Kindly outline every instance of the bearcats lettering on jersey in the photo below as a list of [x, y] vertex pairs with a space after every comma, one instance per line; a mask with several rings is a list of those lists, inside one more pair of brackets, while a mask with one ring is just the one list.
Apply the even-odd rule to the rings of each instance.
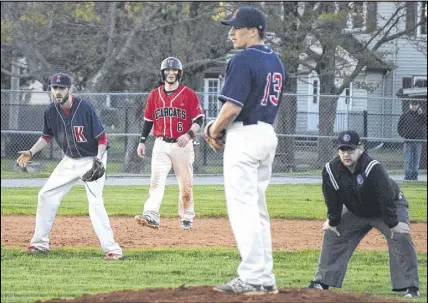
[[205, 116], [196, 93], [191, 89], [186, 86], [181, 84], [171, 95], [167, 96], [164, 91], [164, 86], [161, 86], [155, 89], [150, 92], [145, 111], [144, 118], [146, 121], [153, 122], [153, 131], [154, 135], [176, 139], [187, 132], [188, 132], [191, 126], [196, 119]]
[[63, 111], [56, 103], [51, 103], [46, 109], [44, 115], [44, 121], [43, 136], [51, 138], [53, 137], [59, 146], [64, 152], [68, 156], [72, 158], [78, 158], [91, 156], [92, 157], [96, 156], [98, 152], [98, 139], [104, 132], [104, 128], [92, 105], [86, 101], [79, 98], [73, 97], [73, 103], [67, 116]]
[[174, 108], [168, 107], [170, 108], [159, 108], [155, 110], [155, 118], [157, 119], [165, 117], [175, 117], [179, 118], [186, 119], [186, 111], [182, 109], [178, 108]]

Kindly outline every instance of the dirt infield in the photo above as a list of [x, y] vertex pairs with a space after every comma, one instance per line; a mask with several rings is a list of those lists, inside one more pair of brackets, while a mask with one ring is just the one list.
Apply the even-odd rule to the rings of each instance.
[[[123, 248], [135, 248], [139, 247], [154, 248], [158, 247], [185, 248], [218, 247], [237, 247], [228, 220], [223, 218], [195, 218], [194, 227], [190, 232], [179, 229], [180, 223], [178, 219], [166, 218], [161, 219], [161, 227], [156, 230], [138, 225], [132, 217], [110, 217], [111, 225], [116, 239]], [[323, 221], [285, 220], [276, 219], [272, 222], [273, 249], [288, 250], [318, 249], [321, 247], [322, 235], [321, 227]], [[68, 246], [84, 246], [99, 247], [99, 243], [94, 232], [89, 217], [69, 216], [56, 216], [50, 236], [51, 249]], [[16, 246], [24, 248], [28, 245], [34, 230], [35, 216], [1, 216], [1, 245]], [[376, 230], [372, 230], [361, 242], [358, 249], [367, 250], [387, 250], [386, 239]], [[413, 241], [418, 252], [427, 252], [427, 224], [411, 224]]]
[[[302, 289], [281, 289], [278, 295], [247, 296], [214, 292], [212, 286], [190, 287], [183, 287], [173, 289], [147, 289], [131, 291], [118, 291], [106, 294], [99, 294], [93, 295], [85, 294], [72, 300], [54, 299], [45, 302], [198, 302], [357, 302], [399, 302], [394, 300], [343, 293]], [[134, 218], [124, 217], [110, 217], [111, 225], [114, 231], [115, 238], [123, 248], [166, 248], [236, 247], [236, 244], [228, 220], [220, 218], [196, 218], [194, 222], [194, 229], [186, 231], [180, 229], [179, 219], [163, 218], [159, 229], [152, 229], [138, 225]], [[306, 249], [319, 249], [322, 241], [321, 221], [287, 220], [272, 220], [273, 249], [295, 251]], [[80, 246], [99, 247], [99, 243], [93, 230], [89, 217], [67, 216], [57, 216], [50, 237], [51, 249], [68, 246]], [[27, 248], [34, 230], [35, 216], [1, 216], [1, 245]], [[358, 249], [383, 251], [387, 249], [386, 241], [377, 230], [372, 230], [360, 244]], [[412, 238], [418, 252], [427, 252], [427, 224], [412, 224]]]
[[100, 302], [119, 302], [123, 303], [150, 302], [207, 302], [223, 303], [240, 302], [256, 303], [269, 302], [281, 302], [285, 303], [292, 302], [306, 303], [323, 302], [407, 302], [373, 297], [333, 292], [308, 289], [288, 289], [280, 290], [280, 293], [276, 295], [250, 296], [233, 294], [221, 293], [213, 291], [211, 286], [203, 286], [201, 287], [182, 287], [175, 289], [147, 289], [139, 291], [121, 291], [104, 294], [91, 295], [85, 294], [73, 300], [69, 300], [55, 299], [43, 302], [56, 303], [70, 302], [77, 303]]

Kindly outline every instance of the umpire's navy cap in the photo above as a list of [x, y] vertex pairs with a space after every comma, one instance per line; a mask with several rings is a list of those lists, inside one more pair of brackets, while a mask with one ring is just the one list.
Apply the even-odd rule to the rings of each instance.
[[252, 7], [242, 7], [235, 10], [231, 19], [221, 21], [222, 24], [231, 26], [256, 28], [260, 30], [265, 30], [266, 24], [266, 19], [263, 13], [257, 9]]
[[69, 76], [67, 74], [63, 73], [55, 73], [51, 78], [51, 82], [50, 86], [53, 87], [70, 87], [71, 85], [71, 80]]
[[338, 137], [338, 144], [337, 149], [345, 147], [355, 149], [361, 144], [360, 138], [359, 134], [355, 131], [351, 130], [347, 130], [340, 133]]

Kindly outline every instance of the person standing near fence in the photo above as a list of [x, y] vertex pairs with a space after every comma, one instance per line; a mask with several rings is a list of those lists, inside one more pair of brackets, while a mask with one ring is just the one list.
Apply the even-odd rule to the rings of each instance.
[[378, 229], [386, 238], [389, 252], [390, 277], [393, 291], [405, 291], [405, 297], [420, 297], [417, 255], [410, 235], [410, 223], [408, 211], [408, 202], [396, 182], [391, 179], [382, 165], [365, 152], [359, 134], [351, 130], [339, 133], [338, 156], [326, 164], [322, 172], [322, 188], [327, 209], [327, 219], [323, 225], [324, 236], [319, 261], [318, 269], [313, 280], [308, 287], [323, 290], [333, 287], [341, 288], [345, 276], [348, 263], [354, 251], [359, 243], [372, 228]]
[[266, 20], [262, 12], [252, 7], [242, 7], [237, 9], [230, 20], [223, 20], [222, 24], [231, 26], [228, 35], [235, 49], [244, 49], [231, 58], [227, 66], [224, 86], [218, 98], [223, 104], [219, 114], [215, 121], [208, 123], [205, 129], [205, 136], [207, 140], [219, 138], [226, 128], [226, 140], [224, 154], [224, 180], [228, 214], [230, 222], [241, 258], [241, 262], [238, 268], [238, 277], [225, 284], [214, 286], [214, 291], [249, 294], [278, 294], [273, 267], [271, 232], [265, 193], [270, 181], [275, 154], [278, 141], [273, 125], [275, 121], [286, 76], [284, 66], [277, 54], [263, 43], [263, 39], [266, 28]]
[[39, 192], [35, 231], [28, 250], [32, 253], [49, 253], [49, 239], [48, 235], [52, 227], [54, 219], [62, 199], [79, 179], [85, 180], [86, 192], [89, 204], [89, 215], [102, 249], [105, 253], [104, 260], [117, 260], [122, 258], [122, 249], [114, 239], [107, 212], [106, 212], [102, 195], [105, 178], [104, 170], [107, 160], [107, 137], [103, 126], [92, 105], [83, 99], [71, 95], [71, 79], [67, 74], [57, 73], [52, 76], [50, 85], [52, 102], [44, 112], [44, 121], [43, 134], [30, 150], [20, 152], [21, 154], [16, 161], [20, 167], [25, 167], [35, 154], [44, 148], [54, 138], [65, 155], [49, 177], [46, 183]]
[[397, 127], [398, 132], [400, 136], [406, 139], [404, 143], [404, 168], [405, 180], [418, 180], [418, 173], [420, 162], [422, 147], [422, 140], [426, 138], [427, 115], [423, 113], [422, 108], [417, 100], [412, 100], [409, 105], [409, 110], [401, 115]]
[[183, 75], [182, 63], [176, 57], [168, 57], [162, 61], [160, 69], [161, 79], [165, 84], [150, 92], [145, 109], [143, 129], [137, 151], [138, 157], [144, 157], [146, 148], [145, 142], [153, 126], [156, 138], [152, 153], [151, 166], [152, 175], [150, 183], [149, 196], [144, 205], [143, 214], [134, 217], [139, 224], [153, 228], [160, 228], [160, 207], [163, 199], [167, 175], [173, 166], [179, 187], [178, 208], [182, 229], [187, 230], [193, 228], [193, 220], [195, 215], [193, 193], [193, 179], [194, 147], [192, 143], [196, 133], [202, 125], [204, 120], [204, 113], [196, 93], [188, 87], [180, 83]]

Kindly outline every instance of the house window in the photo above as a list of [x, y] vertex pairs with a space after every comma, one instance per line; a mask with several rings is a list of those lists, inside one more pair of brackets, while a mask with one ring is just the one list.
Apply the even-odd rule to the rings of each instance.
[[204, 81], [204, 103], [203, 101], [205, 113], [208, 120], [215, 119], [217, 116], [220, 109], [220, 105], [218, 99], [218, 95], [221, 89], [221, 78], [205, 78]]
[[427, 34], [427, 2], [418, 2], [417, 19], [418, 24], [421, 20], [425, 20], [425, 23], [419, 26], [418, 25], [417, 32], [418, 36], [426, 36]]
[[365, 31], [366, 29], [367, 11], [367, 6], [368, 6], [367, 2], [350, 2], [348, 6], [349, 9], [347, 21], [347, 28], [348, 30], [357, 31]]
[[427, 76], [413, 76], [413, 87], [427, 87]]

